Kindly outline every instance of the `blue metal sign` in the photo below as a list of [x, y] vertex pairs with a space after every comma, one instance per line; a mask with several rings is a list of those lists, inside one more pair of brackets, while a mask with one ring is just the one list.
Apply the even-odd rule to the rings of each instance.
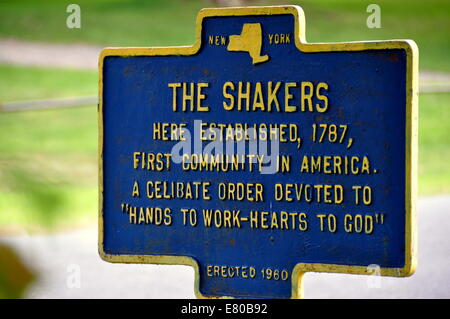
[[113, 262], [124, 262], [192, 265], [196, 272], [195, 293], [200, 297], [257, 297], [278, 298], [301, 297], [301, 278], [303, 273], [310, 271], [409, 276], [415, 271], [414, 201], [416, 180], [417, 100], [417, 49], [413, 41], [395, 41], [307, 44], [304, 35], [304, 15], [298, 6], [201, 10], [197, 20], [197, 40], [193, 46], [162, 48], [111, 48], [103, 50], [100, 60], [100, 175], [99, 250], [103, 259]]

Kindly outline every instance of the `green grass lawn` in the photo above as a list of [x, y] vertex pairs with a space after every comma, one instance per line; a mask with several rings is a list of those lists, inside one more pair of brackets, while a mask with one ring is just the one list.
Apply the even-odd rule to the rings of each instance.
[[[450, 28], [450, 1], [442, 0], [421, 1], [417, 0], [398, 0], [394, 1], [386, 0], [369, 1], [351, 0], [331, 0], [294, 1], [304, 8], [306, 19], [306, 34], [308, 42], [358, 41], [367, 40], [412, 39], [418, 44], [420, 55], [420, 68], [439, 71], [450, 71], [450, 38], [447, 33]], [[366, 11], [367, 6], [372, 3], [378, 4], [381, 9], [381, 28], [370, 29], [366, 27], [366, 20], [369, 15]]]
[[[213, 1], [203, 0], [152, 0], [148, 1], [126, 0], [80, 0], [75, 2], [81, 6], [81, 29], [68, 29], [65, 22], [67, 18], [66, 7], [70, 2], [51, 0], [2, 0], [0, 4], [0, 37], [6, 38], [11, 37], [39, 41], [68, 43], [81, 42], [96, 44], [104, 46], [150, 46], [190, 44], [194, 42], [194, 31], [195, 17], [199, 9], [216, 5]], [[428, 1], [412, 0], [379, 0], [374, 2], [381, 6], [381, 29], [369, 29], [366, 25], [367, 16], [366, 7], [374, 1], [344, 0], [312, 0], [298, 1], [256, 0], [247, 2], [251, 5], [273, 5], [291, 3], [302, 6], [306, 15], [306, 34], [309, 42], [324, 42], [406, 38], [415, 40], [419, 46], [421, 55], [420, 64], [421, 68], [442, 71], [450, 71], [449, 55], [450, 49], [450, 38], [447, 33], [450, 28], [450, 0], [432, 0]]]
[[[0, 113], [0, 229], [16, 231], [18, 228], [27, 230], [58, 229], [95, 220], [97, 207], [97, 114], [95, 106], [68, 109], [32, 111], [16, 113]], [[97, 72], [69, 71], [65, 70], [4, 66], [0, 66], [0, 101], [4, 101], [86, 95], [96, 95]]]
[[419, 194], [426, 195], [443, 193], [450, 194], [450, 167], [449, 163], [450, 155], [450, 93], [441, 93], [439, 94], [421, 94], [419, 101]]
[[[33, 111], [13, 113], [0, 113], [0, 212], [0, 230], [15, 230], [19, 227], [30, 231], [44, 229], [58, 229], [97, 220], [97, 114], [95, 105], [87, 107]], [[419, 169], [420, 195], [450, 193], [450, 166], [448, 162], [450, 151], [449, 119], [450, 115], [450, 94], [424, 94], [420, 96], [420, 144]], [[12, 100], [42, 98], [52, 96], [95, 95], [97, 88], [97, 72], [87, 72], [37, 68], [4, 66], [0, 66], [0, 100]]]

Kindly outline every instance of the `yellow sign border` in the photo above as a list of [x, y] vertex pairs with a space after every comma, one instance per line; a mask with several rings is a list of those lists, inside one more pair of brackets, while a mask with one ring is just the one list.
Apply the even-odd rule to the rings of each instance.
[[[102, 50], [99, 59], [99, 106], [98, 110], [99, 136], [99, 203], [98, 246], [99, 254], [103, 260], [116, 263], [131, 263], [184, 265], [193, 266], [195, 273], [194, 291], [197, 298], [231, 298], [209, 296], [203, 295], [200, 291], [199, 266], [195, 259], [185, 256], [118, 255], [106, 254], [103, 248], [104, 231], [103, 226], [103, 61], [106, 56], [157, 56], [180, 55], [188, 56], [196, 54], [201, 46], [202, 23], [204, 19], [210, 17], [231, 16], [278, 15], [289, 14], [294, 16], [295, 22], [294, 36], [296, 47], [303, 52], [356, 51], [370, 50], [401, 49], [405, 50], [407, 58], [406, 79], [406, 156], [405, 167], [406, 171], [405, 192], [406, 227], [405, 232], [405, 266], [401, 268], [380, 268], [380, 276], [406, 277], [413, 274], [417, 264], [417, 246], [416, 213], [418, 153], [418, 48], [415, 42], [411, 40], [366, 41], [335, 43], [307, 43], [305, 36], [305, 17], [302, 8], [298, 6], [270, 6], [266, 7], [209, 8], [200, 10], [196, 20], [196, 42], [191, 46], [159, 47], [146, 48], [142, 47], [116, 48], [106, 48]], [[294, 267], [291, 277], [292, 284], [291, 298], [303, 298], [302, 279], [305, 272], [318, 272], [360, 274], [369, 274], [367, 268], [362, 266], [353, 266], [311, 263], [299, 263]]]

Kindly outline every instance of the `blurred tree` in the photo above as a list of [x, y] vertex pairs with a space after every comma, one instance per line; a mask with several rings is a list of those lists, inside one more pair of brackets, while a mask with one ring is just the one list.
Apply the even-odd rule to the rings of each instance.
[[0, 244], [0, 299], [10, 298], [9, 299], [21, 298], [29, 284], [34, 280], [35, 276], [22, 262], [13, 250], [4, 244]]

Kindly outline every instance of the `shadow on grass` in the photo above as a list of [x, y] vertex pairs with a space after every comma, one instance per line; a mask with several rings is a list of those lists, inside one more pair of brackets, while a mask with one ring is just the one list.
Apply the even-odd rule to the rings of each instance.
[[67, 195], [62, 187], [46, 178], [45, 173], [39, 174], [34, 171], [30, 171], [19, 167], [8, 167], [8, 170], [3, 170], [2, 174], [7, 181], [7, 185], [9, 192], [17, 194], [19, 198], [25, 202], [20, 204], [27, 207], [27, 218], [33, 219], [30, 222], [48, 230], [54, 227], [56, 221], [61, 218], [60, 214], [63, 214], [63, 208], [67, 205], [68, 199]]

